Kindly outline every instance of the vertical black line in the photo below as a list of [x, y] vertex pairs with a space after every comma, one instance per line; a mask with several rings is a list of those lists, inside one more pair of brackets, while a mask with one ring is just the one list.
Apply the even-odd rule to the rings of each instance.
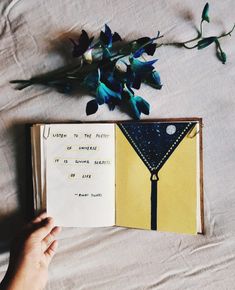
[[157, 230], [157, 186], [158, 176], [156, 172], [152, 172], [151, 175], [151, 179], [150, 177], [151, 183], [151, 230]]

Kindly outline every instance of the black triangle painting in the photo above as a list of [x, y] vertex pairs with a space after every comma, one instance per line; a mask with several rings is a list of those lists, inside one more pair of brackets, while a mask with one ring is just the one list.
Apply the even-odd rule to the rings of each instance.
[[158, 174], [159, 171], [177, 147], [186, 135], [193, 129], [197, 122], [163, 122], [153, 123], [149, 122], [143, 123], [120, 123], [119, 127], [127, 139], [141, 159], [148, 169], [150, 173], [151, 189], [151, 193], [150, 197], [151, 203], [151, 230], [157, 230], [157, 183], [159, 179]]

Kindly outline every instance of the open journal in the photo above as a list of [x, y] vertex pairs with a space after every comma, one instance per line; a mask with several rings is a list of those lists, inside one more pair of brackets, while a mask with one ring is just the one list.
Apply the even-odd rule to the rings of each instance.
[[32, 166], [34, 195], [34, 208], [37, 213], [45, 208], [49, 215], [54, 217], [56, 225], [68, 227], [99, 227], [116, 225], [126, 227], [195, 234], [203, 232], [202, 148], [202, 134], [200, 117], [190, 119], [165, 119], [149, 121], [108, 123], [46, 124], [36, 124], [31, 127]]

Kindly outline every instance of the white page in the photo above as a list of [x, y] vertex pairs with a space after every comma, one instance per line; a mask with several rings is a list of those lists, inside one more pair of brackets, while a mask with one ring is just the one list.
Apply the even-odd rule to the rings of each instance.
[[46, 150], [43, 148], [47, 145], [44, 142], [46, 139], [43, 138], [44, 134], [45, 125], [39, 125], [40, 131], [40, 142], [39, 147], [40, 165], [40, 173], [39, 171], [41, 184], [40, 197], [40, 211], [42, 211], [46, 210], [46, 158], [44, 150]]
[[[204, 194], [201, 192], [201, 182], [200, 177], [201, 179], [200, 164], [200, 135], [201, 134], [197, 133], [195, 137], [197, 138], [197, 156], [196, 160], [197, 164], [197, 174], [196, 178], [197, 190], [197, 231], [198, 233], [202, 233], [202, 227], [201, 210], [201, 200], [202, 196], [200, 195]], [[196, 132], [199, 132], [201, 130], [199, 122], [196, 125]]]
[[38, 171], [37, 160], [37, 152], [35, 132], [35, 126], [34, 126], [30, 128], [31, 144], [31, 151], [32, 169], [33, 188], [34, 204], [34, 209], [35, 213], [38, 213], [38, 190], [38, 174], [37, 169]]
[[46, 157], [46, 184], [47, 206], [47, 213], [55, 219], [55, 225], [75, 227], [87, 227], [110, 226], [115, 224], [115, 137], [114, 124], [55, 124], [51, 125], [45, 125], [44, 136], [44, 146]]

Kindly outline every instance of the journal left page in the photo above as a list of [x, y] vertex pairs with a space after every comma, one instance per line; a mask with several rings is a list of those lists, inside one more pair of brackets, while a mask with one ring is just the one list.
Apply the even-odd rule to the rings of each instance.
[[115, 129], [114, 124], [49, 124], [40, 129], [45, 161], [46, 191], [46, 206], [48, 215], [54, 217], [56, 225], [72, 227], [92, 227], [111, 226], [115, 224]]

